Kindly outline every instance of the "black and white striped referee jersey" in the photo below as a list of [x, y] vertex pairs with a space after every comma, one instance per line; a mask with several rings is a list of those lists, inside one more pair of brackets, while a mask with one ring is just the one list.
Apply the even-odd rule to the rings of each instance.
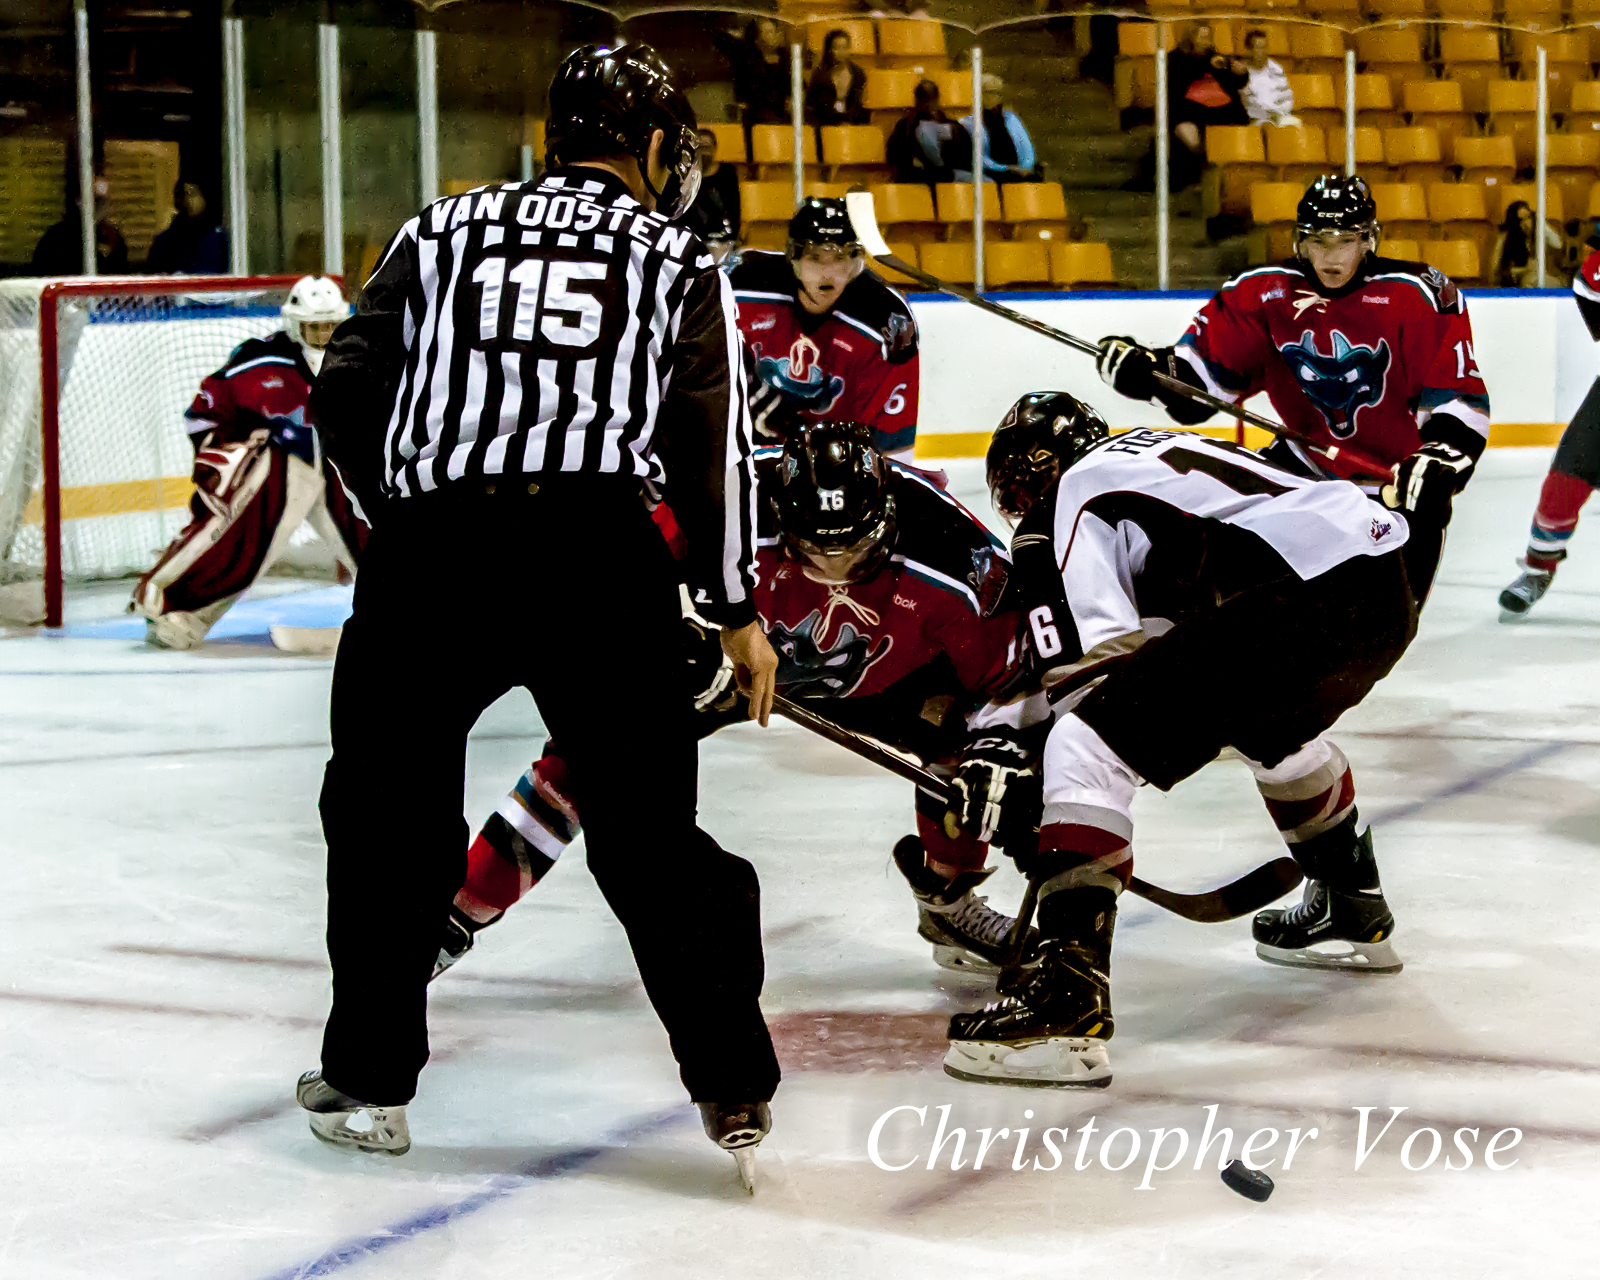
[[510, 183], [436, 201], [405, 224], [391, 241], [354, 311], [330, 342], [313, 399], [325, 448], [362, 499], [405, 500], [464, 480], [577, 473], [631, 477], [664, 493], [688, 541], [690, 585], [707, 593], [713, 620], [737, 626], [753, 620], [754, 469], [736, 307], [730, 285], [694, 233], [639, 205], [618, 177], [593, 167], [557, 168], [537, 183]]

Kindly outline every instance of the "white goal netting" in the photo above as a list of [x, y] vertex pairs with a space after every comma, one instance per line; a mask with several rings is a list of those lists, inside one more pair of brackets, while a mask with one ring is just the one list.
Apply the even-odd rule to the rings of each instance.
[[[58, 294], [54, 327], [57, 343], [61, 577], [67, 583], [137, 574], [146, 571], [187, 520], [193, 450], [182, 417], [205, 376], [220, 367], [239, 343], [277, 329], [288, 283], [276, 280], [206, 280], [202, 290], [180, 279], [150, 283], [108, 278], [64, 283], [92, 286], [92, 292]], [[49, 280], [0, 280], [0, 586], [43, 579], [46, 563], [44, 497], [46, 474], [41, 389], [42, 298]]]

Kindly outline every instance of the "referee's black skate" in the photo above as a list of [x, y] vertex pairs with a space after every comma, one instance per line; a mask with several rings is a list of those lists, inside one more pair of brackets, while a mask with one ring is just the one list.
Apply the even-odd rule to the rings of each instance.
[[[935, 963], [947, 969], [985, 975], [999, 975], [1007, 958], [1007, 943], [1016, 920], [987, 906], [987, 899], [972, 892], [992, 874], [992, 869], [970, 872], [949, 881], [927, 866], [924, 846], [918, 837], [910, 834], [899, 841], [893, 850], [895, 863], [909, 883], [918, 905], [918, 934], [932, 945]], [[1037, 949], [1038, 931], [1030, 927], [1023, 951], [1024, 964], [1032, 961]]]
[[309, 1125], [315, 1136], [330, 1145], [344, 1149], [395, 1156], [405, 1155], [411, 1145], [404, 1104], [386, 1107], [372, 1106], [336, 1091], [324, 1081], [320, 1069], [304, 1073], [297, 1083], [296, 1096], [299, 1105], [309, 1113]]
[[704, 1131], [711, 1140], [734, 1156], [741, 1183], [747, 1192], [754, 1195], [754, 1150], [771, 1129], [770, 1106], [765, 1102], [729, 1104], [699, 1101], [698, 1105]]
[[[1357, 816], [1353, 813], [1339, 827], [1305, 843], [1309, 846], [1322, 845], [1307, 856], [1302, 845], [1292, 850], [1307, 875], [1302, 902], [1290, 908], [1261, 910], [1253, 919], [1253, 933], [1259, 958], [1285, 966], [1373, 973], [1397, 973], [1404, 967], [1391, 942], [1395, 924], [1379, 884], [1370, 828], [1356, 837], [1353, 830]], [[1332, 856], [1328, 841], [1346, 845], [1343, 856]]]
[[1088, 888], [1061, 891], [1076, 900], [1058, 907], [1076, 927], [1046, 926], [1039, 948], [1039, 960], [1016, 992], [988, 1005], [981, 1011], [954, 1015], [949, 1026], [950, 1046], [943, 1064], [946, 1073], [961, 1080], [1035, 1087], [1106, 1087], [1112, 1082], [1107, 1043], [1115, 1033], [1109, 985], [1110, 947], [1116, 912], [1115, 896], [1108, 889]]

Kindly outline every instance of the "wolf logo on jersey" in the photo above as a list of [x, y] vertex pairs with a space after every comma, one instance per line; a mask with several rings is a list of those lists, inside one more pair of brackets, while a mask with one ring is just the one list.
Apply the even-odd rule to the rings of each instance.
[[1380, 339], [1375, 347], [1351, 344], [1341, 331], [1332, 330], [1332, 355], [1325, 355], [1318, 351], [1314, 331], [1306, 329], [1299, 342], [1282, 346], [1280, 351], [1304, 393], [1321, 413], [1334, 437], [1345, 440], [1356, 433], [1355, 416], [1361, 408], [1379, 403], [1383, 397], [1387, 372], [1391, 363], [1391, 352], [1386, 340]]
[[819, 414], [829, 412], [845, 389], [845, 380], [839, 376], [826, 374], [819, 363], [819, 349], [810, 338], [802, 334], [795, 339], [786, 358], [764, 357], [760, 343], [751, 345], [758, 372], [763, 380], [776, 387], [806, 412]]
[[814, 610], [792, 629], [778, 621], [772, 625], [768, 636], [780, 660], [776, 680], [780, 689], [788, 696], [848, 697], [860, 683], [870, 667], [890, 649], [894, 640], [887, 636], [874, 648], [869, 637], [860, 634], [848, 622], [841, 626], [836, 641], [829, 647], [820, 646], [816, 638], [822, 619], [821, 610]]

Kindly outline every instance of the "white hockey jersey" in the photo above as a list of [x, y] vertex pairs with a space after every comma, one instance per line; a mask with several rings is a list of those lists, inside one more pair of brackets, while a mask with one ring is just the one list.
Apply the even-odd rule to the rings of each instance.
[[[1070, 617], [1076, 636], [1034, 634], [1031, 638], [1046, 666], [1082, 669], [1137, 648], [1152, 631], [1146, 620], [1177, 614], [1163, 604], [1168, 582], [1202, 583], [1206, 595], [1226, 594], [1229, 580], [1244, 588], [1263, 573], [1282, 575], [1284, 566], [1307, 581], [1358, 555], [1382, 555], [1403, 546], [1410, 533], [1404, 518], [1367, 497], [1353, 484], [1335, 480], [1316, 481], [1296, 476], [1239, 447], [1190, 433], [1141, 430], [1119, 435], [1094, 449], [1064, 473], [1055, 492], [1053, 512], [1032, 513], [1019, 531], [1013, 550], [1021, 564], [1026, 542], [1049, 543], [1064, 595], [1054, 616], [1063, 624]], [[1212, 521], [1255, 535], [1260, 541], [1207, 534]]]

